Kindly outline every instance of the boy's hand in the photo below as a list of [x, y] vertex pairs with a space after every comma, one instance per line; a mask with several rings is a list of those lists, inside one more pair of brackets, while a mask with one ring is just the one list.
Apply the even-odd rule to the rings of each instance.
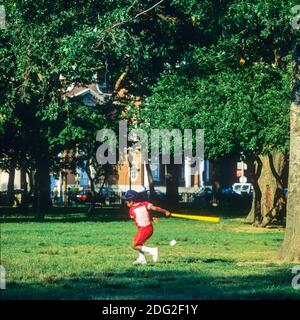
[[158, 223], [158, 218], [156, 217], [152, 217], [152, 221], [156, 223]]
[[171, 212], [170, 212], [166, 210], [165, 215], [167, 216], [165, 217], [170, 217], [171, 216]]

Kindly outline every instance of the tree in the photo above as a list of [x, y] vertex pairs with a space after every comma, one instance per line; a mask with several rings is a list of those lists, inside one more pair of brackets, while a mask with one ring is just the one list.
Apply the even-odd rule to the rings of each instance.
[[[74, 167], [77, 166], [85, 171], [89, 179], [91, 191], [91, 203], [88, 212], [93, 215], [96, 202], [96, 185], [100, 185], [100, 177], [102, 181], [101, 180], [100, 192], [107, 181], [110, 175], [116, 173], [115, 165], [107, 163], [108, 164], [99, 164], [97, 158], [96, 153], [99, 146], [99, 142], [95, 143], [97, 130], [109, 127], [111, 128], [115, 127], [109, 122], [116, 123], [111, 117], [111, 105], [109, 109], [109, 113], [100, 110], [106, 106], [98, 105], [93, 109], [88, 112], [83, 112], [81, 125], [83, 132], [82, 138], [78, 142], [78, 153], [71, 158], [74, 163]], [[85, 110], [85, 106], [80, 106]], [[91, 111], [93, 115], [91, 118]]]
[[[289, 25], [291, 1], [250, 1], [221, 3], [213, 2], [218, 13], [218, 18], [208, 22], [203, 18], [207, 3], [196, 4], [191, 0], [184, 10], [193, 16], [195, 31], [202, 35], [202, 41], [192, 43], [175, 68], [167, 67], [154, 87], [146, 106], [148, 114], [146, 118], [156, 127], [204, 128], [206, 132], [205, 139], [206, 157], [211, 159], [228, 154], [244, 153], [249, 162], [257, 164], [255, 188], [255, 203], [253, 217], [262, 227], [283, 217], [286, 203], [283, 192], [289, 128], [288, 124], [289, 70], [289, 59], [294, 36]], [[267, 183], [262, 180], [266, 176], [272, 177]], [[155, 113], [155, 119], [150, 116]]]
[[183, 129], [190, 128], [194, 129], [201, 128], [205, 129], [205, 146], [206, 158], [210, 159], [231, 154], [238, 155], [241, 151], [246, 155], [247, 159], [253, 161], [262, 154], [269, 154], [271, 158], [271, 151], [280, 150], [284, 155], [288, 147], [287, 141], [288, 131], [288, 125], [281, 123], [287, 123], [288, 115], [288, 92], [285, 77], [272, 68], [265, 65], [257, 65], [253, 68], [248, 68], [241, 67], [226, 69], [217, 74], [213, 74], [207, 77], [196, 76], [192, 78], [177, 72], [162, 76], [153, 88], [152, 96], [147, 99], [143, 115], [150, 123], [152, 127], [165, 127], [169, 129], [178, 128]]
[[[55, 157], [62, 148], [59, 135], [68, 122], [68, 105], [62, 98], [63, 84], [60, 79], [62, 64], [59, 58], [60, 40], [66, 34], [67, 26], [72, 19], [72, 17], [61, 14], [61, 8], [57, 3], [53, 7], [42, 2], [38, 7], [34, 1], [28, 2], [22, 1], [17, 4], [12, 1], [6, 1], [7, 29], [1, 31], [1, 35], [6, 41], [4, 46], [6, 53], [3, 57], [2, 65], [10, 71], [10, 76], [5, 89], [6, 95], [1, 104], [1, 111], [5, 110], [7, 115], [3, 124], [4, 129], [11, 123], [15, 133], [13, 137], [17, 142], [13, 146], [13, 158], [17, 162], [22, 158], [17, 155], [21, 154], [23, 158], [29, 159], [35, 172], [35, 186], [34, 190], [36, 214], [37, 218], [43, 218], [45, 212], [50, 205], [50, 181], [49, 177], [51, 160]], [[9, 130], [4, 130], [3, 140], [7, 139]], [[8, 76], [4, 72], [4, 77]]]
[[[184, 48], [184, 28], [179, 32], [173, 33], [179, 21], [172, 19], [173, 8], [167, 3], [162, 6], [163, 0], [149, 5], [149, 1], [140, 1], [133, 3], [127, 0], [119, 1], [66, 1], [55, 0], [50, 2], [32, 0], [16, 1], [6, 0], [5, 4], [7, 17], [7, 29], [1, 31], [1, 71], [3, 70], [1, 85], [6, 94], [0, 99], [1, 115], [1, 127], [2, 141], [6, 140], [8, 132], [5, 128], [10, 122], [16, 127], [15, 136], [24, 148], [26, 156], [35, 172], [35, 192], [36, 216], [42, 219], [50, 204], [49, 175], [53, 162], [59, 153], [76, 146], [86, 132], [82, 129], [80, 116], [77, 109], [72, 107], [68, 100], [64, 99], [68, 85], [89, 84], [95, 72], [105, 79], [105, 66], [109, 62], [112, 82], [115, 82], [113, 99], [118, 99], [118, 89], [125, 86], [133, 93], [145, 94], [149, 84], [154, 82], [166, 62], [175, 65], [179, 50], [175, 44], [181, 42]], [[12, 149], [14, 160], [18, 159], [19, 149], [15, 145]]]
[[290, 154], [289, 177], [288, 204], [287, 207], [287, 220], [285, 236], [279, 255], [281, 259], [291, 262], [300, 262], [300, 46], [298, 42], [295, 47], [293, 61], [293, 67], [294, 71], [292, 83], [292, 101], [290, 111]]

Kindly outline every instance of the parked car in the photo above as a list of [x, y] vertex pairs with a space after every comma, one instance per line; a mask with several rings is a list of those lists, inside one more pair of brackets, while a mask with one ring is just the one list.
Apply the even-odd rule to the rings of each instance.
[[149, 202], [153, 202], [158, 205], [163, 206], [166, 204], [166, 194], [161, 191], [157, 189], [155, 189], [155, 197], [154, 199], [151, 197], [150, 190], [147, 190], [147, 199]]
[[108, 202], [109, 204], [114, 203], [115, 203], [117, 199], [117, 195], [115, 191], [110, 187], [101, 187], [97, 194], [97, 202], [104, 203]]
[[201, 189], [197, 192], [194, 195], [193, 201], [193, 205], [197, 207], [208, 208], [211, 206], [232, 207], [237, 207], [235, 206], [241, 207], [248, 206], [252, 199], [252, 184], [248, 184], [246, 187], [241, 184], [235, 184], [234, 187], [236, 188], [220, 188], [217, 193], [215, 201], [213, 201], [213, 192], [211, 186], [207, 186]]
[[75, 202], [79, 203], [80, 204], [90, 203], [92, 198], [92, 195], [90, 190], [88, 189], [82, 189], [84, 190], [77, 191], [75, 194], [74, 198]]
[[212, 186], [205, 186], [194, 193], [193, 202], [194, 205], [196, 206], [205, 207], [209, 206], [210, 202], [211, 202], [213, 193], [212, 190]]
[[139, 192], [138, 192], [140, 196], [139, 201], [147, 201], [152, 202], [156, 205], [163, 206], [166, 204], [166, 194], [161, 191], [157, 189], [155, 189], [155, 196], [153, 197], [151, 196], [150, 191], [151, 190], [146, 190]]
[[232, 187], [233, 191], [238, 194], [240, 194], [240, 195], [244, 193], [245, 194], [249, 194], [253, 193], [253, 185], [250, 183], [243, 183], [245, 184], [239, 183], [234, 183]]
[[[107, 202], [111, 203], [116, 202], [117, 196], [115, 191], [110, 187], [103, 187], [97, 192], [96, 193], [95, 198], [95, 202], [97, 203], [101, 203], [103, 204]], [[76, 194], [72, 197], [72, 201], [73, 199], [78, 203], [83, 204], [90, 203], [92, 199], [92, 194], [90, 189], [84, 189], [74, 193]]]

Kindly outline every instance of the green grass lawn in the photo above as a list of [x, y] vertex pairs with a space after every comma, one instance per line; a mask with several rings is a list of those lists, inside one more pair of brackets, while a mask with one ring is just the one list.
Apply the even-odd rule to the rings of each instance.
[[[2, 299], [233, 299], [300, 299], [300, 290], [296, 290], [291, 287], [292, 275], [291, 271], [292, 265], [276, 263], [276, 253], [283, 239], [283, 229], [258, 229], [247, 224], [240, 218], [227, 218], [217, 224], [170, 218], [161, 218], [155, 226], [155, 232], [148, 244], [158, 246], [160, 255], [159, 263], [140, 266], [131, 265], [137, 255], [130, 247], [136, 228], [132, 221], [119, 220], [117, 216], [112, 216], [108, 213], [100, 218], [91, 220], [80, 214], [47, 217], [44, 223], [18, 217], [4, 217], [1, 221], [1, 263], [6, 269], [7, 290], [1, 290]], [[177, 239], [177, 246], [171, 247], [168, 243], [173, 239]]]

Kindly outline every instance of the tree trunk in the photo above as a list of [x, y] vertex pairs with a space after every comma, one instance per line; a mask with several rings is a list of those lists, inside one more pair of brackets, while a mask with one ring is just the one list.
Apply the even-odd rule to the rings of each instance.
[[27, 175], [27, 171], [25, 167], [21, 167], [20, 172], [20, 182], [22, 191], [21, 202], [21, 208], [26, 209], [28, 209], [29, 204], [28, 193], [28, 188], [26, 176]]
[[85, 166], [85, 170], [89, 179], [90, 183], [91, 193], [91, 202], [88, 210], [88, 214], [93, 215], [95, 211], [95, 200], [96, 196], [95, 187], [94, 178], [93, 180], [92, 173], [90, 167], [90, 163], [91, 162], [87, 161]]
[[88, 214], [94, 214], [95, 210], [95, 203], [96, 205], [95, 197], [96, 199], [95, 185], [93, 179], [90, 180], [91, 192], [91, 202], [90, 206], [88, 210]]
[[12, 162], [12, 163], [9, 170], [9, 175], [7, 188], [7, 192], [8, 206], [13, 206], [14, 202], [14, 189], [15, 171], [16, 167], [14, 162]]
[[32, 171], [33, 170], [28, 169], [27, 172], [27, 173], [29, 180], [29, 189], [28, 193], [31, 195], [33, 194], [34, 190], [34, 175]]
[[286, 213], [286, 198], [284, 194], [284, 177], [287, 163], [286, 158], [283, 154], [278, 151], [275, 151], [267, 156], [259, 156], [262, 163], [262, 173], [258, 181], [262, 196], [261, 199], [261, 215], [257, 217], [258, 226], [265, 227], [276, 222], [282, 223]]
[[218, 158], [214, 158], [216, 159], [213, 159], [212, 176], [212, 194], [211, 205], [216, 206], [218, 206], [220, 201], [220, 200], [218, 197], [219, 191], [221, 187], [221, 175], [222, 175], [221, 171], [220, 162]]
[[[255, 155], [254, 159], [250, 159], [250, 162], [248, 162], [249, 169], [252, 164], [254, 167], [254, 173], [253, 188], [254, 190], [252, 204], [251, 209], [246, 219], [251, 223], [255, 223], [256, 219], [261, 216], [261, 202], [262, 194], [259, 186], [258, 181], [261, 175], [262, 167], [262, 163], [259, 157]], [[254, 163], [249, 163], [252, 162]]]
[[41, 152], [37, 160], [36, 170], [35, 177], [35, 193], [34, 195], [35, 199], [35, 203], [36, 219], [44, 219], [45, 213], [49, 209], [51, 205], [50, 192], [50, 186], [49, 153], [47, 152]]
[[253, 184], [254, 192], [251, 210], [250, 211], [246, 219], [250, 222], [255, 224], [256, 226], [265, 227], [273, 223], [278, 222], [283, 223], [286, 212], [286, 198], [284, 194], [284, 186], [286, 185], [287, 175], [287, 165], [286, 156], [277, 151], [275, 151], [267, 156], [255, 156], [254, 161], [254, 179]]
[[63, 169], [61, 173], [62, 179], [62, 194], [63, 204], [66, 208], [67, 204], [67, 177], [68, 173], [64, 168], [64, 171]]
[[292, 85], [292, 100], [290, 116], [290, 151], [289, 174], [288, 198], [287, 209], [287, 221], [284, 241], [280, 250], [279, 255], [280, 259], [290, 262], [300, 262], [300, 45], [297, 45], [294, 52], [294, 75]]
[[171, 164], [165, 165], [167, 166], [166, 183], [166, 203], [169, 210], [172, 210], [177, 208], [178, 207], [179, 197], [178, 189], [179, 183], [179, 165], [173, 164], [171, 160]]
[[150, 197], [150, 201], [155, 202], [156, 204], [157, 198], [154, 186], [153, 178], [151, 168], [149, 163], [147, 163], [145, 164], [146, 168], [148, 181], [149, 185]]

